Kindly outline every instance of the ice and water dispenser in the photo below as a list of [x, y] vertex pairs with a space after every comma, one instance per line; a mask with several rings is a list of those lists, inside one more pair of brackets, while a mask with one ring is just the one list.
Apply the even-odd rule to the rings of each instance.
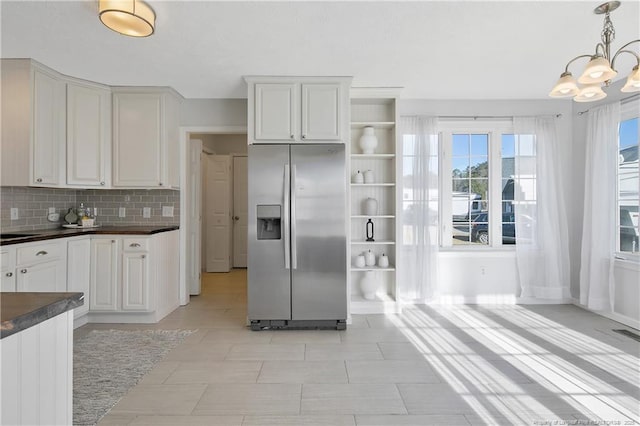
[[276, 240], [281, 239], [281, 205], [257, 205], [257, 240]]

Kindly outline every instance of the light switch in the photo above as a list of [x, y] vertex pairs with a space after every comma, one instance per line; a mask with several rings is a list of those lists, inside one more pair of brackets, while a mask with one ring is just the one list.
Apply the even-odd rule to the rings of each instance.
[[144, 207], [143, 210], [143, 218], [150, 218], [151, 216], [151, 208], [149, 207]]
[[118, 216], [118, 217], [122, 218], [126, 217], [126, 208], [124, 207], [119, 207]]
[[174, 207], [172, 206], [162, 206], [162, 216], [165, 217], [173, 217], [174, 215]]
[[10, 211], [10, 216], [11, 220], [15, 220], [19, 219], [19, 212], [18, 208], [11, 208]]

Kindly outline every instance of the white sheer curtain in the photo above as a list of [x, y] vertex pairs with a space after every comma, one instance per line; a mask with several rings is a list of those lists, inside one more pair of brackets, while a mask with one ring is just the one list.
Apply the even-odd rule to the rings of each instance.
[[402, 237], [402, 245], [398, 247], [399, 267], [399, 296], [403, 302], [424, 303], [433, 297], [436, 292], [438, 239], [438, 143], [437, 118], [421, 116], [401, 117], [403, 176], [402, 194], [403, 202], [403, 211], [401, 227]]
[[585, 183], [580, 280], [580, 303], [593, 310], [607, 310], [612, 309], [611, 293], [614, 285], [613, 266], [613, 256], [615, 252], [615, 209], [616, 167], [618, 159], [617, 141], [620, 116], [620, 103], [616, 103], [590, 109], [588, 116], [586, 148]]
[[522, 298], [531, 298], [560, 301], [570, 297], [569, 286], [569, 256], [567, 222], [565, 202], [562, 186], [561, 159], [559, 155], [557, 134], [555, 117], [535, 117], [533, 118], [514, 118], [515, 150], [514, 205], [516, 228], [516, 254], [518, 275]]

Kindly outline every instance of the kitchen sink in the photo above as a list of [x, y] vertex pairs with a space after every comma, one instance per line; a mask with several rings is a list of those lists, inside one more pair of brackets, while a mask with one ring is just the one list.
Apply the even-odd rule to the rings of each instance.
[[29, 237], [39, 235], [37, 234], [15, 233], [3, 233], [1, 234], [0, 235], [0, 239], [4, 239], [19, 238]]

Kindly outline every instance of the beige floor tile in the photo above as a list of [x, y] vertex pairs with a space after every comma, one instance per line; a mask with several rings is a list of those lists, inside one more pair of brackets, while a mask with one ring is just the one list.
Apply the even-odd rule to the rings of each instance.
[[384, 358], [388, 360], [423, 360], [425, 359], [424, 355], [413, 343], [403, 342], [396, 343], [390, 342], [382, 342], [377, 344]]
[[358, 426], [469, 426], [469, 423], [463, 415], [375, 415], [371, 416], [363, 415], [356, 415], [356, 421]]
[[136, 415], [122, 414], [116, 414], [108, 413], [98, 422], [98, 426], [125, 426], [129, 425], [136, 419]]
[[245, 416], [243, 426], [356, 426], [354, 416], [350, 415], [300, 415], [298, 416]]
[[306, 345], [305, 360], [364, 360], [368, 359], [372, 360], [379, 359], [384, 359], [376, 343], [350, 343], [328, 344], [315, 344], [311, 343]]
[[180, 362], [176, 361], [160, 361], [154, 365], [152, 369], [141, 379], [139, 383], [144, 385], [157, 384], [163, 384], [168, 377], [172, 374], [175, 369], [179, 366]]
[[347, 376], [344, 361], [265, 361], [260, 372], [257, 383], [347, 383]]
[[336, 330], [279, 330], [273, 333], [272, 343], [341, 343], [340, 333]]
[[408, 342], [409, 340], [405, 334], [401, 330], [392, 328], [385, 328], [373, 329], [370, 328], [366, 329], [349, 329], [340, 332], [342, 341], [352, 343], [367, 343], [390, 342]]
[[469, 390], [457, 392], [447, 383], [440, 383], [436, 384], [399, 384], [397, 385], [407, 410], [411, 414], [434, 414], [445, 415], [476, 414], [476, 409], [493, 413], [497, 413], [497, 409], [492, 401], [497, 401], [497, 395], [475, 394], [470, 392]]
[[439, 377], [425, 361], [415, 360], [374, 360], [370, 361], [346, 361], [347, 371], [349, 378], [349, 383], [437, 383], [441, 381]]
[[212, 361], [208, 362], [182, 362], [168, 377], [165, 382], [166, 384], [227, 383], [256, 383], [257, 378], [262, 366], [262, 362], [256, 361]]
[[191, 415], [228, 415], [233, 414], [256, 415], [298, 415], [300, 411], [300, 405], [301, 385], [297, 384], [215, 384], [209, 386], [193, 411]]
[[202, 361], [206, 361], [223, 360], [229, 352], [232, 346], [233, 345], [223, 343], [219, 344], [215, 344], [197, 343], [199, 344], [180, 345], [169, 352], [164, 359], [166, 361], [180, 361], [185, 362], [189, 361], [193, 362]]
[[226, 343], [270, 343], [274, 332], [270, 331], [252, 331], [245, 328], [243, 329], [211, 329], [207, 330], [202, 340], [203, 343], [211, 344]]
[[355, 329], [358, 328], [369, 328], [369, 325], [366, 319], [366, 315], [352, 315], [351, 320], [351, 324], [347, 324], [347, 328]]
[[233, 345], [225, 358], [229, 360], [304, 360], [305, 345], [296, 343], [294, 344], [237, 344]]
[[239, 415], [234, 416], [139, 416], [129, 425], [134, 426], [242, 426], [243, 422], [243, 416]]
[[128, 392], [112, 409], [110, 413], [115, 414], [135, 414], [158, 415], [189, 415], [193, 410], [205, 391], [207, 385], [138, 385]]
[[365, 385], [359, 384], [305, 384], [303, 387], [301, 407], [301, 414], [408, 414], [396, 386], [392, 385], [369, 384]]

